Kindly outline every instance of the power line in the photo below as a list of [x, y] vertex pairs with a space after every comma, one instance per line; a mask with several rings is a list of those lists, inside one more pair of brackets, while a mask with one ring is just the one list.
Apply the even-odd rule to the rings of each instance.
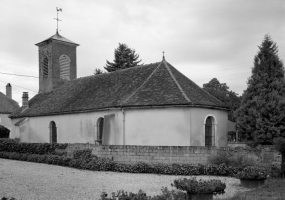
[[11, 75], [20, 76], [25, 77], [36, 78], [40, 78], [38, 77], [26, 75], [22, 75], [16, 74], [6, 73], [0, 72], [0, 74]]
[[[12, 85], [14, 86], [28, 90], [33, 92], [38, 93], [36, 91], [26, 88], [13, 84]], [[0, 82], [3, 82], [8, 84], [8, 82], [2, 81], [0, 79]]]

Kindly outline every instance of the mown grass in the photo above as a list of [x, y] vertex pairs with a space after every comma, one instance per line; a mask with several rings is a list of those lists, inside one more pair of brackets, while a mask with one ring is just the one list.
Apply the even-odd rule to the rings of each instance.
[[285, 200], [285, 179], [280, 179], [274, 178], [276, 179], [267, 179], [265, 184], [262, 186], [256, 189], [242, 193], [239, 194], [228, 200]]

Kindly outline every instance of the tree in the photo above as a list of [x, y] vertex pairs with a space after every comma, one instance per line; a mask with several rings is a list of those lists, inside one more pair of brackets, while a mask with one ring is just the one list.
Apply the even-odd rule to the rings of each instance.
[[274, 141], [274, 145], [277, 151], [278, 150], [281, 154], [281, 175], [280, 173], [281, 178], [285, 178], [285, 138], [279, 137], [277, 138], [275, 138]]
[[239, 107], [241, 102], [241, 98], [238, 95], [238, 94], [232, 91], [229, 91], [229, 87], [225, 84], [227, 83], [220, 83], [217, 78], [213, 78], [209, 83], [203, 84], [203, 89], [205, 90], [222, 102], [227, 106], [230, 108], [228, 119], [235, 122], [234, 111]]
[[252, 74], [247, 83], [247, 88], [244, 92], [240, 108], [235, 113], [237, 120], [237, 129], [240, 136], [255, 144], [272, 144], [274, 138], [281, 137], [285, 137], [285, 91], [284, 68], [282, 62], [277, 55], [278, 51], [276, 43], [274, 43], [269, 35], [266, 34], [257, 54], [254, 58], [254, 65], [252, 69]]
[[104, 72], [99, 68], [95, 68], [94, 73], [94, 75], [103, 74]]
[[119, 43], [119, 45], [117, 49], [115, 49], [114, 55], [115, 57], [112, 63], [107, 60], [106, 66], [104, 68], [109, 72], [132, 67], [137, 66], [141, 61], [140, 59], [138, 62], [139, 56], [140, 55], [136, 54], [135, 50], [130, 48], [125, 44], [123, 44]]

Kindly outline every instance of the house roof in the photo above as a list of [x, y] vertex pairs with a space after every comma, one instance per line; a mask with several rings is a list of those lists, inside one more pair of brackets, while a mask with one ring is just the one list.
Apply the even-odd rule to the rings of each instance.
[[60, 87], [48, 93], [41, 93], [37, 95], [29, 101], [29, 108], [24, 111], [23, 107], [9, 117], [13, 118], [62, 114], [93, 111], [97, 110], [113, 108], [152, 106], [180, 106], [184, 105], [189, 106], [208, 107], [220, 109], [229, 109], [224, 104], [201, 88], [164, 60], [161, 62], [139, 66], [107, 73], [80, 78], [67, 82]]
[[58, 32], [56, 32], [56, 34], [50, 37], [43, 41], [36, 44], [35, 45], [39, 46], [41, 44], [50, 40], [54, 40], [68, 43], [73, 44], [77, 46], [79, 46], [79, 44], [75, 43], [68, 39], [58, 34]]
[[0, 93], [0, 114], [10, 114], [15, 111], [19, 109], [19, 107], [18, 103], [1, 92]]

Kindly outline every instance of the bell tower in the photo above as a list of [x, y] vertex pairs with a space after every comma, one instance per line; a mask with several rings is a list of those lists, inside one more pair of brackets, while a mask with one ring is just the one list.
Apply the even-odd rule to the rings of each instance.
[[63, 10], [57, 8], [57, 25], [56, 34], [45, 40], [39, 43], [35, 44], [38, 48], [39, 56], [39, 93], [49, 92], [55, 89], [63, 84], [67, 81], [72, 80], [77, 78], [77, 69], [76, 60], [77, 62], [76, 53], [76, 47], [80, 45], [69, 40], [62, 36], [58, 32], [58, 21], [60, 21], [58, 18], [58, 12]]

